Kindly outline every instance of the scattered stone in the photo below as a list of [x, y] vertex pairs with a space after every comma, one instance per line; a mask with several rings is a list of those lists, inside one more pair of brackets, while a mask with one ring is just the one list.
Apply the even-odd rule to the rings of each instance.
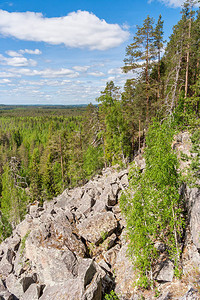
[[111, 272], [111, 270], [109, 266], [105, 261], [104, 259], [103, 259], [99, 261], [98, 264], [103, 270], [107, 272]]
[[154, 245], [154, 246], [158, 251], [162, 253], [163, 252], [166, 250], [166, 245], [164, 243], [157, 241]]
[[62, 283], [53, 285], [54, 286], [46, 286], [41, 297], [38, 299], [43, 300], [51, 300], [55, 299], [76, 300], [82, 299], [83, 289], [81, 282], [79, 278], [75, 279], [72, 279]]
[[200, 295], [198, 291], [192, 287], [187, 291], [187, 293], [180, 299], [183, 300], [198, 300], [200, 299]]
[[114, 265], [116, 261], [117, 255], [120, 249], [120, 245], [117, 244], [117, 245], [106, 252], [104, 254], [105, 261], [110, 265]]
[[29, 209], [29, 213], [32, 217], [36, 217], [35, 218], [39, 216], [38, 211], [39, 203], [37, 202], [33, 203], [35, 204], [30, 205]]
[[77, 226], [80, 235], [84, 237], [84, 239], [96, 245], [103, 241], [104, 236], [110, 236], [114, 231], [117, 227], [117, 222], [112, 212], [105, 212], [103, 213], [97, 213], [94, 215], [84, 220], [79, 224]]
[[76, 214], [77, 212], [85, 215], [89, 215], [88, 214], [91, 210], [92, 207], [95, 203], [94, 197], [93, 199], [89, 194], [85, 193], [81, 201], [81, 203], [77, 211], [76, 210]]
[[111, 186], [112, 192], [115, 198], [116, 196], [117, 198], [118, 192], [119, 194], [120, 189], [119, 185], [117, 183], [113, 183]]
[[38, 300], [40, 296], [41, 289], [42, 288], [35, 283], [32, 283], [25, 292], [22, 297], [21, 300]]
[[0, 276], [6, 277], [11, 273], [13, 269], [13, 265], [8, 261], [5, 255], [4, 255], [1, 261], [0, 262]]
[[171, 282], [173, 280], [174, 272], [174, 264], [169, 260], [165, 260], [167, 261], [162, 262], [160, 268], [160, 270], [156, 278], [157, 281], [160, 282]]
[[78, 270], [78, 275], [81, 280], [82, 280], [84, 288], [89, 284], [90, 284], [94, 276], [97, 271], [93, 260], [91, 259], [84, 259], [79, 263]]
[[6, 279], [6, 286], [8, 290], [10, 293], [15, 295], [16, 297], [20, 299], [22, 296], [24, 292], [22, 284], [21, 284], [19, 279], [17, 277], [16, 278], [14, 274], [10, 274]]
[[[116, 256], [112, 265], [112, 269], [114, 270], [115, 282], [116, 286], [115, 289], [116, 293], [125, 298], [121, 298], [123, 299], [129, 299], [131, 294], [132, 295], [133, 295], [135, 290], [133, 283], [136, 279], [136, 275], [134, 269], [133, 271], [133, 266], [127, 254], [128, 246], [127, 242], [117, 251], [116, 252]], [[114, 260], [109, 260], [111, 262]], [[140, 296], [139, 299], [141, 299]]]
[[[0, 247], [0, 300], [34, 300], [38, 299], [45, 300], [59, 299], [80, 300], [99, 300], [113, 288], [120, 299], [141, 299], [142, 292], [135, 289], [133, 283], [137, 278], [127, 254], [126, 222], [121, 212], [118, 202], [120, 195], [128, 185], [128, 169], [117, 173], [116, 169], [108, 168], [102, 171], [103, 176], [99, 175], [85, 185], [71, 190], [66, 190], [59, 196], [50, 201], [45, 201], [42, 209], [37, 203], [29, 207], [29, 212], [24, 221], [17, 226], [12, 236], [2, 243]], [[183, 260], [183, 272], [186, 277], [188, 270], [200, 273], [200, 238], [200, 206], [199, 189], [186, 187], [182, 194], [187, 194], [188, 208], [191, 214], [190, 222], [192, 241], [187, 237], [190, 243], [185, 246], [187, 253]], [[198, 292], [192, 288], [182, 297], [187, 290], [188, 284], [181, 283], [184, 288], [181, 292], [181, 298], [176, 298], [170, 289], [174, 283], [174, 265], [169, 259], [157, 267], [156, 284], [162, 295], [159, 300], [175, 299], [186, 300], [193, 300], [200, 299]], [[145, 161], [140, 153], [135, 160], [141, 170], [145, 169]], [[163, 242], [155, 242], [155, 247], [161, 254], [167, 250]], [[146, 300], [154, 300], [154, 292], [149, 290], [144, 293]], [[186, 141], [188, 152], [189, 142], [187, 136], [182, 136], [179, 148], [183, 147], [183, 141]], [[185, 263], [186, 256], [191, 263], [191, 267]], [[178, 286], [174, 285], [174, 289]]]
[[105, 239], [106, 240], [102, 243], [101, 248], [105, 250], [109, 250], [110, 248], [114, 246], [115, 242], [117, 237], [115, 233], [112, 234], [112, 235]]
[[145, 160], [143, 156], [141, 155], [143, 154], [138, 154], [140, 155], [136, 156], [134, 160], [136, 165], [140, 170], [144, 170], [146, 166]]
[[123, 188], [124, 188], [128, 187], [129, 183], [128, 179], [128, 175], [126, 174], [125, 173], [121, 179], [121, 184]]
[[36, 282], [37, 277], [35, 276], [28, 276], [26, 277], [27, 276], [23, 277], [20, 281], [21, 284], [23, 288], [23, 292], [27, 292], [26, 291], [29, 287], [30, 285]]
[[200, 249], [200, 190], [196, 188], [192, 188], [194, 189], [190, 190], [190, 203], [194, 202], [191, 209], [191, 214], [190, 223], [191, 231], [193, 242], [196, 246], [199, 251]]
[[159, 300], [167, 300], [171, 299], [171, 296], [169, 291], [168, 291], [162, 295], [158, 298], [156, 299]]
[[3, 291], [5, 292], [0, 293], [0, 300], [18, 300], [18, 298], [14, 296], [14, 295], [7, 291]]

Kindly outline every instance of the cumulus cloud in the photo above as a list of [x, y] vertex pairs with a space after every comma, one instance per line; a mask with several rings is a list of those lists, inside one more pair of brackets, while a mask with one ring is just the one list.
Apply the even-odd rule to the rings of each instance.
[[10, 69], [9, 71], [13, 73], [28, 76], [40, 76], [50, 78], [62, 77], [75, 78], [79, 76], [79, 73], [72, 70], [63, 68], [59, 69], [52, 69], [36, 70], [37, 69], [32, 70], [27, 68], [22, 68], [20, 69]]
[[20, 49], [22, 50], [16, 51], [10, 50], [6, 51], [6, 54], [12, 57], [21, 57], [23, 53], [24, 54], [39, 55], [43, 53], [38, 49], [33, 50], [29, 49], [23, 49], [25, 50]]
[[[160, 2], [166, 5], [167, 6], [175, 8], [182, 7], [185, 1], [186, 0], [157, 0]], [[148, 3], [150, 3], [154, 1], [155, 0], [149, 0]], [[198, 5], [199, 4], [195, 5], [198, 6]]]
[[91, 67], [87, 66], [74, 66], [73, 69], [79, 72], [85, 72]]
[[0, 78], [3, 78], [1, 77], [5, 78], [20, 77], [22, 76], [20, 75], [14, 74], [11, 72], [0, 72]]
[[29, 49], [25, 49], [23, 50], [19, 50], [19, 53], [23, 54], [28, 53], [26, 54], [39, 55], [43, 53], [38, 49], [33, 50]]
[[105, 75], [103, 72], [97, 71], [92, 72], [88, 73], [89, 75], [97, 77], [101, 77]]
[[180, 7], [184, 4], [184, 0], [158, 0], [168, 6], [173, 7]]
[[0, 84], [6, 84], [12, 82], [8, 79], [0, 79]]
[[4, 56], [0, 54], [0, 64], [16, 67], [31, 66], [36, 66], [37, 64], [38, 63], [34, 60], [25, 58], [26, 57], [18, 57], [20, 56], [14, 57], [8, 57], [10, 58], [4, 57]]
[[54, 18], [45, 18], [42, 13], [28, 12], [21, 13], [17, 12], [8, 12], [0, 9], [0, 33], [6, 36], [12, 36], [21, 40], [45, 42], [51, 44], [64, 44], [68, 47], [83, 48], [88, 48], [92, 50], [104, 50], [118, 46], [129, 38], [129, 32], [120, 27], [118, 24], [109, 24], [104, 20], [100, 20], [98, 17], [91, 13], [86, 11], [80, 11], [69, 13], [67, 16]]
[[23, 55], [15, 51], [9, 50], [7, 52], [6, 50], [6, 54], [12, 57], [22, 56]]
[[37, 81], [39, 80], [34, 81], [30, 80], [20, 80], [19, 83], [24, 86], [24, 85], [27, 86], [51, 86], [58, 87], [70, 84], [72, 83], [71, 79], [69, 80], [65, 79], [60, 80], [50, 79], [44, 79]]
[[113, 68], [109, 70], [108, 69], [108, 74], [116, 74], [114, 75], [119, 74], [123, 74], [122, 69], [120, 68]]

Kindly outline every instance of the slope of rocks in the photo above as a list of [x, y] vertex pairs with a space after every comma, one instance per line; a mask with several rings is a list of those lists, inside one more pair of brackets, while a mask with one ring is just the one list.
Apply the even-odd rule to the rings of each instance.
[[[133, 286], [133, 282], [136, 277], [131, 264], [127, 257], [127, 246], [125, 222], [121, 214], [118, 202], [121, 192], [128, 187], [128, 170], [119, 171], [115, 168], [107, 168], [85, 185], [71, 190], [65, 190], [63, 194], [46, 203], [41, 207], [36, 203], [29, 207], [29, 212], [26, 216], [25, 220], [18, 225], [11, 236], [0, 245], [0, 299], [9, 300], [15, 299], [26, 300], [48, 300], [52, 299], [87, 300], [98, 300], [103, 299], [105, 294], [114, 289], [120, 299], [130, 299], [134, 300], [145, 299], [154, 299], [155, 291], [140, 291]], [[156, 288], [158, 299], [180, 299], [185, 300], [200, 299], [199, 288], [200, 268], [200, 190], [196, 188], [183, 187], [182, 192], [187, 202], [187, 207], [190, 217], [186, 231], [182, 257], [183, 271], [182, 279], [175, 279], [173, 262], [168, 260], [157, 266], [156, 280], [158, 284]], [[177, 143], [176, 148], [181, 147], [188, 147], [189, 137], [184, 137]], [[143, 170], [145, 166], [144, 158], [140, 155], [135, 158], [135, 163]], [[162, 255], [164, 244], [155, 245]]]
[[[64, 191], [61, 195], [49, 202], [45, 202], [42, 208], [37, 203], [31, 205], [24, 221], [17, 226], [12, 236], [3, 242], [0, 247], [0, 299], [7, 299], [71, 299], [101, 299], [104, 294], [115, 288], [115, 282], [112, 269], [114, 265], [119, 266], [119, 272], [129, 266], [129, 272], [133, 272], [127, 260], [127, 266], [122, 266], [119, 254], [123, 247], [123, 240], [121, 236], [124, 226], [118, 203], [118, 198], [121, 191], [128, 186], [128, 170], [118, 172], [111, 168], [103, 171], [102, 175], [97, 176], [82, 187]], [[125, 292], [129, 289], [127, 280], [123, 288]], [[130, 275], [131, 283], [133, 277]]]

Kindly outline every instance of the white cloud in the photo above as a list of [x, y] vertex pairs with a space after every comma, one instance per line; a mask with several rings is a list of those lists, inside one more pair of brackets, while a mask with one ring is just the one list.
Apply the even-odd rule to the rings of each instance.
[[28, 53], [26, 54], [39, 55], [43, 53], [38, 49], [33, 50], [29, 49], [25, 49], [23, 50], [19, 50], [19, 53], [23, 54]]
[[0, 9], [0, 33], [6, 36], [12, 36], [21, 40], [36, 41], [40, 41], [52, 44], [64, 44], [69, 47], [84, 48], [88, 48], [92, 50], [104, 50], [118, 46], [129, 38], [129, 32], [123, 29], [117, 24], [109, 24], [104, 20], [100, 20], [98, 17], [91, 13], [86, 11], [81, 11], [73, 12], [64, 17], [46, 18], [40, 13], [30, 12], [26, 12], [22, 13], [14, 12], [11, 13]]
[[0, 78], [3, 78], [1, 77], [5, 78], [20, 77], [21, 77], [21, 75], [17, 75], [12, 73], [13, 72], [6, 73], [8, 72], [0, 72]]
[[27, 68], [22, 68], [20, 69], [10, 69], [9, 71], [13, 73], [28, 76], [40, 76], [50, 78], [62, 77], [75, 78], [79, 76], [79, 73], [72, 70], [63, 68], [59, 69], [52, 69], [36, 70], [37, 69], [32, 70]]
[[123, 73], [121, 68], [114, 68], [109, 70], [108, 69], [108, 74], [114, 74], [114, 75], [118, 74], [122, 74]]
[[47, 69], [40, 71], [34, 70], [33, 73], [35, 75], [40, 75], [44, 77], [61, 77], [66, 76], [70, 78], [73, 78], [78, 77], [79, 73], [75, 72], [74, 71], [69, 69], [61, 68], [62, 69], [55, 70], [51, 69]]
[[101, 77], [105, 75], [103, 72], [97, 71], [92, 72], [88, 73], [89, 75], [97, 77]]
[[16, 57], [21, 56], [23, 55], [15, 51], [9, 50], [5, 52], [7, 53], [6, 54], [12, 57]]
[[63, 80], [57, 80], [47, 79], [43, 79], [41, 80], [32, 81], [30, 80], [21, 80], [20, 79], [19, 84], [25, 86], [23, 85], [28, 86], [28, 85], [31, 86], [51, 86], [58, 87], [70, 84], [71, 86], [72, 81], [70, 80], [65, 79]]
[[34, 60], [25, 58], [26, 57], [18, 57], [20, 56], [14, 57], [8, 57], [10, 58], [4, 57], [4, 56], [0, 54], [0, 64], [16, 67], [32, 66], [36, 66], [37, 64], [38, 63]]
[[[166, 5], [167, 6], [175, 8], [182, 7], [185, 1], [186, 0], [157, 0], [160, 2]], [[150, 3], [154, 1], [155, 0], [149, 0], [148, 3]], [[194, 5], [197, 6], [198, 6], [198, 4]]]
[[74, 66], [73, 69], [79, 72], [85, 72], [91, 67], [87, 66]]
[[20, 49], [22, 50], [16, 51], [10, 50], [6, 51], [6, 54], [12, 57], [22, 57], [22, 54], [26, 54], [39, 55], [43, 53], [38, 49], [33, 50], [29, 49], [23, 49], [25, 50]]
[[11, 82], [11, 80], [7, 79], [0, 79], [0, 84], [4, 84], [5, 83], [6, 84]]
[[158, 0], [163, 3], [167, 6], [174, 7], [181, 7], [183, 5], [184, 1], [185, 0]]

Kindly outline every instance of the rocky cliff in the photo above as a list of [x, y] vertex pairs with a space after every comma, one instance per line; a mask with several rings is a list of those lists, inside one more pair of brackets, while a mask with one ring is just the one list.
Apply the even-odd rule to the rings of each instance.
[[[121, 214], [118, 202], [121, 192], [128, 187], [128, 170], [119, 171], [115, 168], [107, 168], [85, 185], [71, 190], [66, 190], [59, 196], [41, 207], [36, 203], [31, 205], [24, 221], [17, 226], [12, 235], [0, 245], [0, 299], [41, 300], [53, 299], [86, 300], [100, 300], [113, 289], [120, 299], [154, 299], [156, 295], [160, 300], [169, 299], [200, 299], [200, 254], [200, 189], [183, 186], [181, 192], [185, 198], [188, 215], [188, 222], [183, 243], [182, 264], [183, 276], [179, 279], [175, 278], [173, 262], [167, 261], [158, 264], [156, 276], [156, 290], [140, 291], [133, 286], [135, 272], [127, 257], [126, 223]], [[190, 144], [188, 135], [181, 135], [175, 146], [178, 150], [189, 151]], [[142, 170], [145, 166], [144, 160], [140, 154], [134, 161]], [[162, 256], [162, 244], [157, 246]]]

